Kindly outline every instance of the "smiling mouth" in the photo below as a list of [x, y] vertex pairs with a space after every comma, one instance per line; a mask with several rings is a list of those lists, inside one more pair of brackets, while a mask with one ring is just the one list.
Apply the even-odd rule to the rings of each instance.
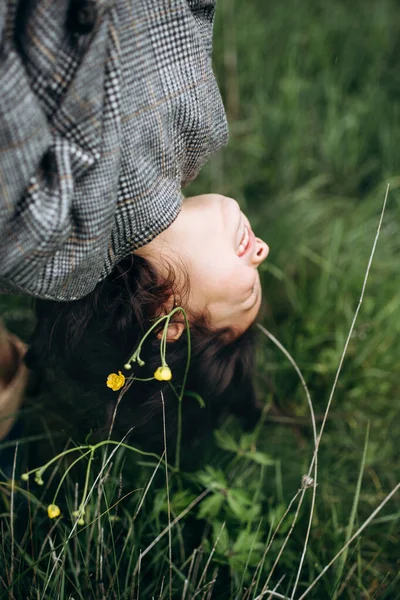
[[245, 255], [250, 249], [252, 245], [254, 237], [254, 234], [250, 228], [246, 225], [244, 227], [244, 232], [241, 241], [237, 250], [237, 255], [240, 257]]

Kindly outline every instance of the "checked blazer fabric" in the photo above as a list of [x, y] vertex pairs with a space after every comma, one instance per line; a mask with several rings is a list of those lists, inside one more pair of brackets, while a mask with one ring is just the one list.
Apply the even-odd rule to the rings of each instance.
[[4, 0], [0, 4], [0, 291], [26, 294], [56, 300], [75, 300], [91, 292], [122, 258], [148, 242], [171, 224], [178, 214], [182, 203], [182, 187], [194, 179], [206, 160], [227, 141], [227, 126], [223, 107], [211, 65], [212, 31], [215, 2], [209, 0]]

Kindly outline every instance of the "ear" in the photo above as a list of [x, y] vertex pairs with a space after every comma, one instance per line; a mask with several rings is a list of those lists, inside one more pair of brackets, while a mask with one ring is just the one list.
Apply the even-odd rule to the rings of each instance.
[[[167, 342], [171, 342], [176, 341], [180, 338], [182, 334], [185, 329], [185, 323], [179, 322], [174, 322], [169, 324], [167, 331]], [[157, 333], [157, 339], [161, 339], [163, 334], [163, 330], [162, 330]]]

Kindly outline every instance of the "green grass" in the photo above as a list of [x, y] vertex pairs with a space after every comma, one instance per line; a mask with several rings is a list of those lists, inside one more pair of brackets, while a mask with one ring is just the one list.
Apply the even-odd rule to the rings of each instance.
[[[209, 164], [187, 193], [215, 191], [237, 198], [249, 214], [257, 233], [271, 245], [270, 257], [260, 270], [266, 303], [261, 321], [294, 356], [310, 388], [319, 427], [359, 297], [386, 189], [390, 182], [387, 210], [363, 302], [346, 357], [319, 452], [317, 494], [311, 535], [296, 595], [297, 599], [400, 479], [398, 444], [400, 437], [399, 389], [400, 323], [400, 289], [398, 281], [400, 246], [400, 173], [398, 160], [400, 143], [400, 14], [395, 0], [344, 1], [294, 0], [278, 3], [220, 0], [215, 33], [215, 66], [230, 120], [231, 144]], [[29, 511], [23, 506], [11, 520], [11, 491], [2, 486], [0, 512], [0, 598], [78, 599], [103, 598], [254, 600], [262, 589], [294, 519], [296, 501], [264, 557], [271, 536], [307, 472], [314, 446], [307, 401], [297, 376], [287, 359], [260, 332], [257, 356], [257, 386], [266, 412], [256, 431], [246, 434], [232, 417], [216, 433], [199, 444], [193, 457], [186, 457], [180, 474], [169, 469], [167, 494], [165, 465], [149, 458], [136, 459], [129, 450], [117, 450], [102, 485], [96, 484], [88, 505], [87, 525], [74, 530], [70, 514], [81, 498], [85, 468], [70, 472], [59, 498], [63, 516], [58, 522], [49, 521], [45, 508], [52, 500], [55, 482], [68, 463], [58, 462], [52, 483], [46, 475], [44, 489], [31, 484]], [[348, 599], [399, 598], [400, 497], [397, 493], [307, 596], [319, 600], [337, 597]], [[311, 501], [311, 488], [270, 582], [270, 588], [290, 598], [305, 538]], [[26, 335], [32, 320], [26, 300], [0, 298], [0, 308], [11, 329]], [[166, 527], [205, 491], [206, 495], [141, 557]], [[100, 455], [92, 463], [90, 486], [102, 468]], [[39, 457], [50, 450], [46, 439], [34, 446]], [[48, 438], [39, 409], [36, 433]], [[21, 496], [19, 491], [14, 498], [15, 511]]]

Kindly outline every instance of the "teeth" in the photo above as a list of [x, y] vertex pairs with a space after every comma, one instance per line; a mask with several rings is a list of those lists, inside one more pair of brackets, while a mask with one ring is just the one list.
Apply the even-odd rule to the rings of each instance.
[[240, 256], [244, 253], [247, 247], [249, 240], [249, 231], [247, 227], [245, 225], [244, 232], [241, 242], [237, 251], [237, 254]]

